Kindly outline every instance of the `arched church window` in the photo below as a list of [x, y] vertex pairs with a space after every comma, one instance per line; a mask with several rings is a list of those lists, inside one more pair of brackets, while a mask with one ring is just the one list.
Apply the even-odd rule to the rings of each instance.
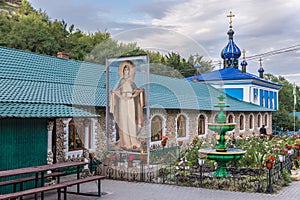
[[240, 121], [239, 119], [240, 123], [239, 121], [240, 126], [240, 130], [244, 130], [245, 128], [244, 115], [240, 115]]
[[160, 141], [162, 138], [162, 121], [161, 117], [157, 116], [154, 116], [151, 121], [151, 139], [152, 143], [154, 141]]
[[218, 121], [218, 113], [216, 113], [214, 117], [214, 123], [217, 123]]
[[228, 123], [233, 123], [233, 115], [230, 114], [228, 118]]
[[261, 126], [261, 115], [259, 113], [257, 118], [258, 122], [257, 125], [258, 123], [258, 128], [262, 127]]
[[206, 125], [205, 120], [205, 116], [204, 115], [200, 115], [198, 119], [198, 135], [202, 135], [205, 134], [205, 130], [206, 132], [205, 127]]
[[84, 137], [84, 127], [83, 122], [74, 122], [73, 118], [69, 123], [68, 126], [68, 149], [69, 151], [76, 150], [80, 150], [84, 148], [84, 143], [83, 145]]
[[185, 116], [181, 115], [179, 115], [177, 119], [177, 137], [186, 137], [186, 124], [187, 124]]
[[253, 116], [252, 113], [249, 117], [249, 128], [252, 129], [253, 129], [253, 124], [254, 126], [253, 120]]
[[264, 124], [267, 128], [268, 124], [268, 116], [267, 112], [264, 116]]

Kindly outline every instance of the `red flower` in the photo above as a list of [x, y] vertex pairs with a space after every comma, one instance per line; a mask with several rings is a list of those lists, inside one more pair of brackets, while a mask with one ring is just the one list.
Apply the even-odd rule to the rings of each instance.
[[164, 135], [166, 136], [162, 136], [162, 141], [167, 142], [168, 138], [168, 136]]
[[270, 156], [269, 160], [273, 162], [275, 161], [275, 158], [272, 156]]

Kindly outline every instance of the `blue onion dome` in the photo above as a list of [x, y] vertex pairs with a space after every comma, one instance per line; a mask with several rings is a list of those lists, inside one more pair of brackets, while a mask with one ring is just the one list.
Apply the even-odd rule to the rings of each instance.
[[246, 67], [248, 65], [246, 61], [244, 59], [241, 63], [242, 68], [243, 67]]
[[234, 31], [231, 28], [227, 33], [229, 37], [229, 41], [228, 43], [222, 51], [221, 53], [221, 57], [224, 59], [230, 59], [232, 58], [237, 59], [241, 56], [241, 52], [237, 45], [234, 43], [233, 38]]
[[263, 73], [264, 71], [264, 70], [261, 66], [258, 70], [259, 73]]

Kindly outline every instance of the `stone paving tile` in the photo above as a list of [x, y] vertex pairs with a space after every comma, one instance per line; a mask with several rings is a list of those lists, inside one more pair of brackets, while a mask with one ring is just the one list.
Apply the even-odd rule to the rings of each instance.
[[[141, 183], [121, 181], [107, 180], [102, 180], [102, 190], [105, 194], [101, 197], [91, 197], [78, 195], [68, 194], [68, 199], [73, 200], [95, 200], [99, 199], [106, 200], [172, 200], [193, 200], [197, 199], [208, 200], [268, 200], [296, 200], [300, 199], [300, 181], [291, 183], [290, 186], [283, 188], [282, 190], [275, 194], [248, 193], [240, 192], [233, 192], [218, 190], [214, 190], [198, 188], [188, 187], [183, 187], [171, 185], [152, 184], [146, 183]], [[97, 182], [90, 182], [92, 183], [82, 184], [81, 187], [82, 191], [95, 192], [97, 191]], [[57, 200], [57, 195], [55, 191], [45, 193], [45, 200]], [[76, 186], [69, 189], [74, 191], [76, 190]], [[34, 199], [31, 197], [29, 198], [23, 198], [26, 199]]]

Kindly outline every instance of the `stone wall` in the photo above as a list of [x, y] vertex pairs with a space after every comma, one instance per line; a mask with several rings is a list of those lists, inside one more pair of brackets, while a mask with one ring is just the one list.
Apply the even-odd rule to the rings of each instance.
[[55, 126], [56, 132], [56, 142], [55, 140], [56, 146], [56, 162], [58, 163], [63, 162], [65, 161], [65, 157], [66, 155], [64, 150], [66, 149], [65, 144], [64, 146], [65, 138], [65, 125], [63, 121], [67, 119], [61, 118], [57, 118], [55, 124], [56, 122], [56, 128]]
[[[178, 146], [178, 141], [183, 142], [183, 147], [190, 143], [194, 136], [198, 135], [198, 118], [200, 114], [206, 116], [206, 135], [200, 135], [200, 137], [207, 137], [211, 138], [215, 134], [207, 128], [207, 123], [214, 122], [214, 118], [220, 112], [210, 111], [179, 110], [152, 109], [150, 112], [150, 118], [156, 115], [158, 115], [164, 119], [163, 135], [168, 135], [169, 139], [167, 146]], [[266, 129], [268, 134], [272, 133], [272, 113], [270, 112], [261, 113], [255, 112], [225, 112], [226, 116], [232, 113], [236, 127], [233, 134], [244, 137], [254, 134], [258, 134], [259, 130], [257, 118], [258, 115], [261, 115], [262, 119], [262, 123], [260, 124], [265, 124], [265, 114], [269, 115]], [[106, 119], [105, 108], [98, 108], [95, 112], [102, 117], [97, 118], [94, 123], [95, 129], [95, 152], [93, 152], [98, 159], [103, 160], [107, 154], [106, 123]], [[64, 146], [66, 133], [65, 130], [65, 126], [64, 122], [68, 119], [61, 118], [57, 118], [56, 121], [56, 138], [57, 136], [56, 145], [56, 162], [61, 162], [66, 161], [65, 144]], [[187, 131], [188, 137], [178, 139], [176, 136], [176, 124], [177, 118], [179, 114], [183, 114], [187, 119]], [[245, 129], [242, 131], [240, 131], [240, 125], [239, 120], [241, 115], [243, 115], [245, 119]], [[254, 124], [253, 129], [250, 129], [249, 122], [249, 115], [253, 115]], [[108, 134], [113, 138], [113, 125], [109, 123], [108, 130]], [[154, 148], [155, 144], [160, 145], [160, 142], [156, 142], [150, 143]], [[109, 140], [109, 145], [113, 145], [113, 141]], [[78, 159], [83, 159], [79, 157]], [[228, 134], [232, 134], [232, 132]]]

